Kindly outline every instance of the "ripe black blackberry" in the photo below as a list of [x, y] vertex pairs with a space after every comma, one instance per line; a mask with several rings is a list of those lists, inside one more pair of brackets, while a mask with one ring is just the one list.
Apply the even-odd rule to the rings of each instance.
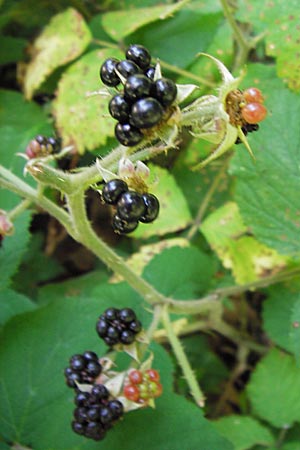
[[116, 205], [120, 197], [124, 192], [128, 191], [128, 187], [126, 182], [120, 179], [112, 179], [105, 184], [102, 190], [102, 197], [105, 202], [106, 203], [112, 205]]
[[115, 70], [119, 62], [119, 60], [115, 58], [110, 58], [106, 60], [105, 60], [101, 67], [100, 68], [100, 77], [102, 81], [105, 85], [110, 87], [114, 87], [118, 86], [119, 83], [120, 85], [120, 79]]
[[124, 344], [130, 344], [135, 341], [135, 336], [142, 330], [142, 324], [137, 318], [135, 312], [129, 308], [118, 309], [114, 308], [108, 308], [99, 318], [96, 325], [96, 330], [100, 338], [102, 338], [107, 345], [111, 347], [119, 343]]
[[130, 60], [136, 63], [140, 68], [144, 70], [148, 68], [150, 64], [151, 60], [151, 56], [150, 53], [144, 46], [136, 44], [131, 44], [126, 51], [126, 59]]
[[74, 418], [71, 425], [74, 432], [97, 441], [101, 440], [105, 437], [106, 433], [122, 416], [124, 412], [123, 404], [118, 400], [111, 398], [110, 393], [104, 385], [100, 384], [95, 384], [90, 393], [86, 392], [77, 391], [74, 400], [76, 407], [73, 414]]
[[102, 367], [98, 360], [98, 356], [93, 352], [87, 351], [82, 354], [76, 354], [71, 357], [69, 361], [69, 366], [64, 370], [67, 385], [72, 388], [76, 388], [78, 383], [82, 384], [83, 383], [92, 384], [97, 377], [102, 371]]

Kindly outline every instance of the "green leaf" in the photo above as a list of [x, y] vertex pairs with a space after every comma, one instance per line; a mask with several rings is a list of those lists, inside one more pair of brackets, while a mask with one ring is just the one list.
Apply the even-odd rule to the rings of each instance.
[[44, 29], [42, 33], [36, 40], [33, 45], [32, 52], [33, 57], [27, 68], [24, 81], [24, 88], [26, 96], [29, 99], [46, 78], [50, 74], [57, 68], [73, 60], [83, 52], [91, 41], [91, 34], [81, 15], [73, 8], [68, 9], [52, 18], [48, 26]]
[[40, 233], [35, 233], [31, 235], [31, 239], [27, 251], [24, 255], [18, 272], [14, 277], [13, 282], [13, 288], [18, 291], [32, 298], [36, 297], [36, 293], [39, 284], [44, 283], [48, 280], [52, 280], [62, 275], [64, 271], [58, 260], [53, 259], [45, 253], [44, 246], [44, 236]]
[[287, 426], [292, 426], [295, 421], [300, 422], [300, 400], [299, 396], [300, 384], [300, 368], [297, 368], [294, 359], [289, 355], [283, 353], [275, 349], [273, 349], [260, 361], [251, 377], [247, 390], [254, 412], [261, 418], [267, 421], [272, 425], [279, 428]]
[[275, 57], [277, 62], [277, 71], [278, 75], [288, 82], [288, 86], [295, 91], [300, 91], [299, 72], [300, 68], [299, 47], [299, 41], [300, 37], [299, 24], [300, 17], [298, 0], [292, 0], [287, 3], [283, 0], [277, 0], [274, 2], [262, 2], [259, 0], [241, 0], [238, 17], [242, 21], [250, 22], [257, 33], [266, 32], [266, 54]]
[[[263, 314], [264, 328], [270, 338], [278, 345], [287, 351], [292, 352], [296, 349], [298, 332], [297, 328], [293, 328], [293, 323], [297, 322], [296, 316], [298, 311], [298, 305], [300, 301], [300, 295], [298, 291], [293, 291], [287, 286], [284, 285], [269, 289], [269, 293], [268, 297], [263, 304]], [[293, 320], [295, 315], [296, 320]]]
[[[199, 7], [196, 2], [191, 2], [186, 7], [178, 12], [174, 17], [161, 21], [154, 22], [139, 30], [127, 38], [128, 43], [136, 42], [140, 42], [150, 50], [154, 59], [158, 58], [173, 65], [181, 67], [187, 67], [194, 61], [198, 53], [206, 51], [212, 42], [223, 21], [223, 15], [220, 9], [220, 5], [211, 8]], [[189, 83], [194, 82], [194, 80], [189, 80]], [[198, 74], [202, 77], [202, 72]]]
[[14, 37], [10, 36], [6, 36], [0, 35], [1, 42], [0, 53], [0, 64], [3, 65], [19, 61], [19, 60], [23, 59], [24, 55], [24, 51], [26, 44], [26, 40], [24, 39]]
[[298, 442], [292, 442], [284, 444], [281, 448], [283, 450], [300, 450], [300, 443]]
[[57, 98], [53, 105], [56, 119], [56, 125], [62, 137], [64, 145], [74, 145], [78, 152], [83, 153], [85, 149], [92, 150], [98, 146], [105, 143], [108, 137], [114, 135], [114, 131], [115, 121], [108, 115], [108, 107], [109, 97], [97, 96], [87, 97], [87, 93], [97, 91], [103, 86], [99, 80], [99, 69], [103, 62], [109, 57], [123, 58], [121, 52], [110, 49], [89, 52], [65, 71], [59, 83], [58, 88]]
[[205, 292], [208, 288], [215, 269], [215, 263], [212, 257], [202, 252], [195, 247], [184, 248], [174, 247], [161, 252], [163, 253], [154, 257], [145, 269], [144, 273], [144, 277], [162, 293], [168, 296], [179, 299], [185, 299], [195, 297]]
[[258, 444], [266, 446], [274, 444], [274, 438], [270, 430], [255, 419], [249, 416], [230, 415], [232, 416], [224, 417], [214, 422], [216, 429], [234, 445], [234, 450], [247, 450]]
[[28, 243], [30, 238], [30, 234], [28, 230], [30, 222], [30, 212], [25, 212], [14, 221], [14, 235], [5, 237], [2, 243], [0, 254], [1, 277], [0, 280], [0, 290], [2, 290], [9, 286], [11, 282], [11, 278], [15, 273], [20, 263], [21, 259], [27, 248]]
[[157, 20], [163, 20], [175, 13], [185, 5], [189, 0], [183, 0], [173, 5], [156, 6], [145, 8], [120, 10], [115, 12], [109, 12], [103, 15], [102, 20], [102, 25], [107, 34], [117, 41], [132, 33], [139, 28], [147, 24]]
[[262, 90], [266, 98], [266, 105], [270, 113], [266, 120], [262, 123], [259, 131], [250, 136], [252, 148], [256, 157], [256, 164], [253, 164], [243, 148], [236, 152], [232, 161], [231, 172], [237, 177], [235, 199], [239, 206], [245, 224], [249, 226], [257, 239], [261, 242], [283, 254], [293, 255], [300, 252], [299, 228], [300, 224], [300, 198], [298, 194], [300, 187], [299, 166], [297, 162], [300, 157], [300, 136], [298, 119], [300, 112], [300, 97], [288, 91], [276, 77], [273, 68], [257, 64], [250, 66], [245, 84], [257, 86]]
[[151, 224], [140, 224], [136, 231], [131, 236], [138, 238], [146, 238], [152, 236], [159, 236], [186, 228], [191, 219], [190, 212], [185, 198], [182, 192], [178, 186], [175, 179], [168, 170], [153, 165], [149, 165], [152, 177], [157, 181], [153, 185], [150, 192], [159, 198], [160, 205], [159, 217]]
[[[214, 210], [226, 202], [229, 197], [229, 178], [224, 171], [220, 175], [220, 167], [213, 165], [209, 165], [200, 172], [202, 173], [190, 170], [198, 161], [207, 155], [201, 153], [203, 143], [199, 149], [199, 141], [193, 140], [187, 149], [179, 155], [172, 173], [174, 174], [177, 183], [184, 194], [190, 210], [193, 216], [196, 217], [203, 203], [206, 203], [207, 199], [209, 199], [209, 203], [205, 209], [206, 214]], [[214, 191], [213, 196], [210, 195], [212, 185], [217, 177], [220, 178], [218, 186]], [[209, 148], [211, 144], [205, 143]]]
[[[100, 286], [96, 286], [95, 295], [81, 299], [75, 298], [71, 301], [63, 302], [59, 299], [51, 304], [32, 313], [16, 317], [5, 328], [1, 338], [1, 347], [0, 364], [2, 376], [0, 414], [1, 428], [5, 440], [31, 446], [36, 450], [71, 450], [104, 448], [108, 450], [114, 450], [120, 446], [120, 442], [126, 442], [126, 447], [132, 449], [147, 448], [147, 450], [160, 450], [169, 446], [174, 450], [182, 450], [188, 441], [190, 449], [200, 446], [202, 450], [232, 450], [232, 446], [214, 430], [212, 425], [203, 417], [200, 409], [186, 400], [172, 393], [172, 367], [168, 355], [158, 345], [153, 345], [155, 367], [160, 371], [164, 392], [161, 398], [157, 401], [155, 410], [148, 409], [131, 412], [109, 432], [103, 444], [85, 440], [73, 433], [70, 426], [74, 407], [73, 392], [65, 386], [63, 378], [63, 368], [67, 366], [69, 357], [73, 354], [89, 349], [96, 351], [101, 356], [105, 354], [106, 348], [96, 335], [94, 328], [98, 315], [109, 305], [134, 307], [141, 318], [149, 315], [140, 304], [140, 298], [126, 285], [120, 284], [106, 289]], [[23, 375], [20, 383], [20, 370]], [[186, 425], [182, 429], [182, 421]], [[147, 427], [142, 426], [147, 422]]]
[[[0, 90], [0, 139], [1, 143], [0, 158], [0, 163], [17, 175], [23, 178], [24, 159], [15, 154], [19, 152], [24, 153], [28, 142], [38, 134], [51, 135], [52, 129], [48, 121], [46, 113], [36, 104], [25, 101], [22, 95], [14, 91], [4, 90]], [[9, 209], [16, 205], [19, 200], [15, 194], [6, 191], [4, 196], [1, 190], [1, 197], [0, 208], [5, 209]], [[35, 184], [34, 180], [28, 176], [25, 181], [32, 184]]]
[[0, 291], [0, 306], [1, 304], [0, 313], [0, 324], [1, 326], [6, 322], [12, 317], [18, 314], [29, 311], [35, 309], [36, 305], [27, 297], [21, 294], [10, 289], [5, 289]]
[[231, 269], [237, 282], [241, 284], [247, 283], [262, 278], [266, 274], [283, 268], [286, 264], [286, 258], [279, 255], [275, 251], [260, 243], [255, 238], [248, 236], [249, 231], [243, 222], [236, 204], [231, 201], [209, 215], [202, 224], [200, 228], [213, 249], [218, 255], [226, 268]]

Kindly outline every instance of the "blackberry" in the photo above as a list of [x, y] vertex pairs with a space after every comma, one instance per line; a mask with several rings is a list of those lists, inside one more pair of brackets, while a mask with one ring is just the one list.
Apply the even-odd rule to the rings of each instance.
[[142, 195], [137, 192], [133, 191], [127, 191], [121, 195], [117, 203], [117, 215], [122, 219], [129, 222], [137, 220], [145, 213], [146, 207]]
[[102, 65], [100, 69], [100, 77], [103, 83], [107, 86], [111, 87], [115, 87], [120, 83], [120, 79], [115, 70], [119, 62], [119, 60], [114, 58], [108, 58]]
[[122, 417], [124, 409], [123, 404], [119, 401], [114, 399], [110, 399], [110, 393], [104, 385], [100, 384], [95, 384], [92, 389], [91, 393], [83, 392], [80, 391], [76, 393], [74, 402], [77, 406], [73, 413], [74, 419], [71, 424], [73, 431], [78, 434], [94, 440], [100, 440], [104, 438], [108, 429], [109, 429]]
[[139, 99], [149, 96], [152, 82], [149, 78], [144, 75], [140, 74], [130, 75], [127, 80], [124, 86], [124, 95], [127, 100], [131, 102], [134, 102]]
[[136, 74], [140, 73], [140, 69], [137, 64], [136, 65], [133, 61], [125, 60], [121, 60], [116, 66], [117, 71], [126, 79], [130, 76]]
[[159, 213], [159, 202], [157, 198], [157, 197], [152, 194], [145, 193], [142, 196], [146, 209], [144, 213], [139, 219], [140, 222], [145, 223], [149, 223], [154, 221], [157, 217]]
[[[109, 307], [99, 318], [96, 325], [96, 330], [100, 338], [101, 338], [111, 347], [119, 343], [125, 344], [126, 345], [131, 344], [134, 340], [136, 335], [140, 332], [142, 327], [141, 323], [137, 318], [135, 312], [130, 308], [117, 309], [113, 309], [114, 315], [111, 314], [111, 310]], [[103, 323], [106, 322], [107, 326], [106, 330], [108, 331], [104, 335], [104, 328]]]
[[86, 351], [83, 355], [79, 354], [74, 355], [70, 358], [69, 362], [70, 366], [66, 368], [64, 372], [66, 380], [67, 385], [72, 388], [76, 388], [78, 383], [93, 383], [95, 379], [102, 371], [102, 367], [98, 360], [98, 356], [93, 352]]
[[175, 83], [170, 79], [166, 78], [160, 78], [153, 83], [151, 89], [151, 96], [158, 100], [164, 107], [170, 106], [172, 104], [176, 97], [177, 93], [177, 87]]
[[114, 231], [119, 234], [125, 234], [129, 233], [133, 231], [137, 228], [138, 224], [138, 221], [126, 221], [121, 218], [116, 214], [113, 218], [112, 225]]
[[125, 181], [118, 179], [112, 179], [105, 184], [102, 190], [102, 197], [106, 204], [115, 205], [122, 194], [128, 190], [128, 187]]
[[145, 69], [150, 65], [151, 57], [150, 53], [149, 52], [144, 46], [136, 44], [132, 44], [134, 45], [130, 45], [126, 52], [126, 59], [130, 60], [136, 63], [141, 69]]
[[139, 100], [132, 106], [130, 122], [137, 128], [150, 128], [157, 124], [161, 119], [163, 115], [163, 109], [160, 103], [155, 99], [151, 97], [147, 97]]
[[125, 98], [123, 94], [117, 94], [110, 100], [108, 108], [109, 108], [110, 115], [121, 123], [125, 123], [129, 121], [130, 105]]
[[144, 136], [143, 135], [141, 131], [136, 127], [128, 123], [124, 124], [118, 123], [115, 128], [115, 136], [120, 143], [125, 146], [134, 146], [141, 142]]

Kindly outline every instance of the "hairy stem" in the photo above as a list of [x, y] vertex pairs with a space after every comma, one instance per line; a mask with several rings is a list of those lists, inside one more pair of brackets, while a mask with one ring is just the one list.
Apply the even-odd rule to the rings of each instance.
[[66, 229], [70, 234], [72, 233], [70, 217], [65, 211], [50, 200], [42, 195], [41, 196], [39, 191], [31, 187], [18, 177], [2, 166], [0, 166], [0, 187], [7, 189], [13, 192], [35, 204], [46, 211], [51, 215], [57, 219]]
[[188, 384], [192, 395], [195, 401], [198, 406], [203, 407], [205, 403], [205, 397], [196, 379], [186, 355], [180, 341], [174, 332], [171, 321], [168, 314], [167, 307], [165, 307], [162, 314], [162, 321], [168, 336], [171, 345], [178, 362], [181, 368], [185, 378]]
[[120, 257], [100, 238], [96, 234], [92, 228], [90, 223], [87, 217], [85, 204], [84, 193], [83, 191], [67, 196], [68, 208], [73, 220], [74, 230], [72, 237], [76, 240], [84, 245], [102, 260], [111, 270], [124, 277], [128, 284], [144, 298], [149, 304], [159, 304], [165, 302], [165, 298], [151, 285], [133, 271], [124, 260]]

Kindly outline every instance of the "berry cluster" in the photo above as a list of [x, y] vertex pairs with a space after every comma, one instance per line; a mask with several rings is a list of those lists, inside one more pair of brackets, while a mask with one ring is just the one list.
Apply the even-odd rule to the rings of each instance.
[[155, 70], [155, 66], [151, 65], [151, 56], [148, 50], [141, 45], [133, 44], [127, 50], [125, 54], [126, 59], [121, 61], [114, 58], [107, 59], [100, 68], [100, 78], [105, 85], [111, 87], [117, 87], [123, 80], [124, 84], [124, 92], [120, 92], [111, 99], [109, 103], [109, 111], [112, 117], [118, 121], [115, 130], [115, 136], [120, 143], [125, 146], [134, 146], [141, 142], [144, 136], [144, 131], [158, 124], [162, 119], [165, 111], [175, 100], [177, 93], [177, 88], [175, 83], [170, 79], [164, 77], [159, 79], [154, 80]]
[[126, 345], [133, 343], [137, 334], [142, 330], [142, 323], [137, 318], [135, 312], [129, 308], [118, 309], [114, 308], [108, 308], [99, 318], [96, 325], [96, 330], [100, 338], [102, 338], [107, 345], [111, 347], [120, 343]]
[[127, 183], [120, 179], [112, 179], [104, 185], [102, 192], [103, 201], [107, 204], [116, 206], [116, 214], [114, 215], [112, 224], [115, 232], [120, 234], [132, 232], [137, 228], [138, 222], [147, 223], [153, 222], [157, 218], [159, 211], [159, 202], [156, 196], [152, 194], [146, 193], [141, 194], [133, 190], [129, 190]]
[[72, 428], [74, 432], [96, 441], [102, 440], [105, 436], [108, 429], [109, 429], [122, 417], [124, 409], [122, 403], [118, 400], [111, 398], [110, 393], [104, 385], [100, 384], [95, 384], [92, 388], [91, 393], [87, 392], [77, 391], [74, 399], [76, 406], [74, 413], [74, 419], [72, 422]]
[[129, 372], [127, 383], [126, 381], [123, 389], [123, 393], [124, 397], [131, 401], [138, 403], [146, 404], [150, 401], [148, 400], [159, 397], [162, 393], [163, 388], [160, 382], [160, 377], [158, 372], [154, 369], [149, 369], [144, 372], [135, 369]]
[[53, 153], [55, 153], [59, 150], [60, 146], [59, 140], [52, 137], [47, 138], [47, 137], [41, 135], [37, 135], [34, 139], [30, 141], [26, 148], [25, 152], [28, 158], [31, 159], [39, 157], [47, 156]]
[[66, 381], [67, 385], [72, 388], [76, 388], [78, 383], [83, 383], [92, 384], [95, 380], [100, 374], [102, 370], [102, 366], [99, 362], [98, 357], [96, 353], [89, 351], [87, 351], [82, 354], [76, 354], [71, 357], [69, 361], [69, 367], [66, 368], [64, 374], [65, 372]]

